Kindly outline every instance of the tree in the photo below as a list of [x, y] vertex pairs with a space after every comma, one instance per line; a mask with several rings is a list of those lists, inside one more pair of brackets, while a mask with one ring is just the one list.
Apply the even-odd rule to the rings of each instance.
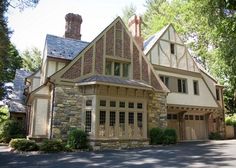
[[2, 106], [1, 108], [0, 106], [0, 125], [9, 118], [9, 111], [7, 107], [6, 106]]
[[132, 4], [128, 5], [130, 6], [125, 6], [122, 10], [122, 16], [121, 17], [123, 21], [126, 25], [127, 26], [128, 26], [128, 22], [129, 18], [136, 14], [136, 6], [135, 6]]
[[25, 50], [21, 55], [21, 56], [23, 60], [23, 68], [28, 71], [34, 72], [40, 68], [41, 62], [41, 54], [40, 50], [34, 47], [35, 48]]
[[9, 81], [13, 80], [15, 74], [15, 70], [21, 67], [21, 63], [22, 63], [21, 59], [19, 56], [18, 52], [15, 47], [11, 44], [9, 37], [11, 33], [7, 25], [7, 20], [6, 15], [9, 6], [17, 8], [21, 10], [22, 10], [26, 7], [33, 6], [37, 4], [39, 0], [0, 0], [0, 73], [0, 98], [1, 100], [4, 95], [4, 89], [3, 87], [5, 82], [9, 82]]

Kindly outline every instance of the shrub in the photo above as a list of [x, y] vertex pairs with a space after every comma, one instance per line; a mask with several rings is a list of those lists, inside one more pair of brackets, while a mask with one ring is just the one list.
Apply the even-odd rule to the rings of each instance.
[[73, 149], [84, 149], [88, 148], [88, 143], [87, 134], [83, 131], [79, 129], [74, 128], [70, 130], [69, 133], [67, 142], [67, 146]]
[[24, 139], [12, 139], [9, 144], [11, 148], [21, 151], [37, 151], [39, 148], [35, 141]]
[[55, 152], [64, 151], [65, 149], [65, 147], [62, 141], [63, 140], [57, 139], [53, 140], [55, 139], [51, 140], [44, 140], [40, 146], [40, 150], [46, 152]]
[[163, 140], [163, 130], [160, 128], [152, 128], [150, 131], [150, 143], [154, 145], [158, 144], [162, 144]]
[[163, 144], [175, 144], [177, 141], [177, 137], [176, 130], [175, 129], [167, 128], [165, 130], [164, 128], [163, 137]]
[[225, 121], [226, 125], [235, 126], [236, 126], [236, 116], [234, 115], [232, 116], [227, 116], [225, 119]]
[[9, 120], [5, 121], [1, 126], [0, 131], [0, 136], [1, 140], [0, 141], [2, 142], [6, 142], [6, 143], [10, 142], [11, 139], [16, 138], [24, 138], [25, 136], [25, 134], [22, 123], [18, 122], [14, 120]]
[[222, 138], [222, 136], [217, 132], [211, 132], [209, 135], [209, 139], [212, 140], [221, 140]]

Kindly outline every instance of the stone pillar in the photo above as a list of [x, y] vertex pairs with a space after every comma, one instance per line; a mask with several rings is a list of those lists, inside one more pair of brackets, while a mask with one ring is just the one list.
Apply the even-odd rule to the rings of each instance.
[[81, 28], [82, 18], [80, 15], [71, 13], [68, 13], [65, 17], [66, 22], [65, 29], [65, 33], [64, 37], [66, 38], [70, 38], [74, 39], [81, 40], [81, 36], [80, 32]]
[[152, 128], [157, 127], [162, 128], [166, 128], [167, 126], [167, 110], [166, 93], [158, 92], [154, 92], [153, 90], [153, 92], [149, 94], [148, 111], [148, 119], [147, 117], [148, 130], [150, 130]]

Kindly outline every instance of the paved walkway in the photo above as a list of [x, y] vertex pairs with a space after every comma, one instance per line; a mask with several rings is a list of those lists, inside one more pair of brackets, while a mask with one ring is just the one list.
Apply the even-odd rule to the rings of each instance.
[[31, 168], [35, 167], [52, 168], [70, 168], [74, 167], [83, 168], [97, 167], [118, 168], [132, 167], [133, 168], [139, 167], [144, 168], [173, 167], [179, 167], [183, 168], [188, 167], [205, 167], [209, 168], [226, 167], [236, 167], [236, 140], [227, 140], [225, 141], [194, 142], [186, 142], [171, 146], [163, 146], [141, 149], [119, 150], [108, 151], [88, 152], [65, 153], [47, 154], [39, 154], [35, 153], [31, 154], [18, 154], [10, 153], [8, 147], [0, 146], [0, 168], [7, 168], [14, 167], [19, 168]]

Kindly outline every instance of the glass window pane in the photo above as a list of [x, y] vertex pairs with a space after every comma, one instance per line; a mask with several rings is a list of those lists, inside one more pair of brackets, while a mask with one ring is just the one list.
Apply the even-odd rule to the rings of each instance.
[[85, 132], [91, 132], [91, 111], [86, 111], [85, 122]]
[[110, 107], [116, 107], [116, 101], [110, 101]]
[[142, 109], [142, 103], [137, 103], [137, 107], [138, 109]]
[[129, 75], [129, 64], [123, 64], [123, 77], [128, 77]]
[[100, 106], [106, 106], [106, 100], [100, 100]]
[[105, 125], [106, 117], [106, 112], [104, 111], [100, 111], [100, 125]]
[[114, 67], [114, 75], [116, 76], [120, 76], [120, 63], [115, 62]]
[[133, 102], [129, 102], [129, 108], [134, 108], [134, 103]]
[[86, 106], [92, 106], [92, 100], [86, 100]]
[[114, 111], [111, 111], [110, 114], [110, 126], [114, 126], [115, 124], [116, 116]]
[[133, 112], [129, 112], [129, 124], [134, 124], [134, 113]]
[[112, 62], [110, 61], [106, 61], [106, 67], [105, 74], [108, 75], [112, 75]]
[[121, 101], [119, 104], [119, 105], [121, 108], [125, 108], [125, 102]]
[[125, 122], [125, 112], [119, 112], [119, 122], [120, 124], [124, 124]]
[[138, 127], [142, 128], [140, 127], [142, 127], [143, 116], [142, 118], [142, 113], [138, 113], [137, 116], [138, 123]]

